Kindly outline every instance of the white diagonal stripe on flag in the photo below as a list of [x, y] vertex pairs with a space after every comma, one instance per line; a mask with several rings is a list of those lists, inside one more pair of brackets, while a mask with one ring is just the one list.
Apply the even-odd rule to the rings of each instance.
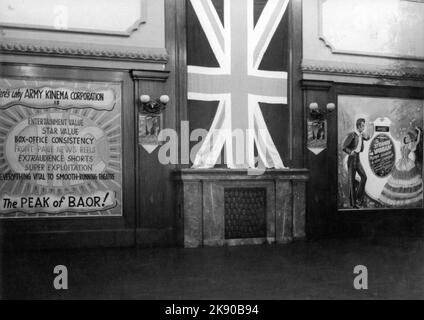
[[[259, 66], [266, 51], [279, 24], [283, 17], [288, 5], [289, 0], [268, 0], [268, 1], [254, 29], [253, 30], [253, 34], [251, 38], [253, 45], [251, 48], [254, 49], [248, 54], [251, 54], [253, 63], [252, 67], [256, 70], [258, 70]], [[253, 0], [249, 0], [253, 7]]]
[[211, 0], [192, 0], [191, 3], [194, 9], [216, 58], [221, 69], [225, 69], [228, 68], [228, 52], [229, 48], [228, 33], [224, 28], [218, 15], [217, 11], [213, 5]]

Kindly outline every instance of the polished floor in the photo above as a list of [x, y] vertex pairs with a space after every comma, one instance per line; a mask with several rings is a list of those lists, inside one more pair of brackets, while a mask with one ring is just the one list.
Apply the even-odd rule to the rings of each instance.
[[[372, 240], [329, 240], [314, 242], [301, 242], [285, 245], [193, 249], [187, 250], [175, 248], [163, 249], [102, 249], [7, 253], [2, 257], [2, 299], [232, 299], [424, 299], [424, 239], [392, 239]], [[53, 286], [53, 270], [56, 265], [66, 265], [69, 273], [69, 290], [56, 291]], [[364, 265], [368, 268], [369, 290], [358, 291], [353, 288], [353, 270], [356, 265]]]

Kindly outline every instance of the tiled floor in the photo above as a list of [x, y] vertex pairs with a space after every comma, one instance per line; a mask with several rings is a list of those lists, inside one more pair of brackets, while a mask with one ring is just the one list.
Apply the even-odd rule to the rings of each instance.
[[[99, 249], [58, 251], [6, 254], [3, 258], [3, 298], [10, 299], [20, 298], [55, 299], [236, 299], [394, 299], [424, 299], [424, 239], [391, 239], [374, 240], [328, 240], [316, 242], [303, 242], [279, 246], [259, 246], [193, 249], [187, 250], [174, 248], [166, 249]], [[56, 291], [53, 287], [53, 270], [55, 265], [66, 265], [69, 272], [69, 291]], [[353, 270], [356, 265], [366, 265], [369, 273], [369, 291], [357, 291], [353, 289]]]

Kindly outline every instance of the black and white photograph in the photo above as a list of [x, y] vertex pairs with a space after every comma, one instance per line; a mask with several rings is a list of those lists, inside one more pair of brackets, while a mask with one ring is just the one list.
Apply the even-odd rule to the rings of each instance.
[[298, 300], [424, 300], [424, 169], [423, 165], [424, 115], [424, 0], [0, 0], [0, 300], [137, 300], [152, 312], [152, 319], [172, 319], [242, 317], [248, 319], [273, 319], [271, 311], [283, 308], [277, 303]]

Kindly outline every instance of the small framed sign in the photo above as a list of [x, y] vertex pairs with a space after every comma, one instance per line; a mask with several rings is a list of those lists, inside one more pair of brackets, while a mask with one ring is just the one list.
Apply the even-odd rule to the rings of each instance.
[[159, 134], [163, 125], [162, 114], [153, 114], [139, 113], [139, 120], [138, 137], [139, 145], [143, 146], [144, 149], [149, 153], [153, 152], [161, 143], [159, 140]]
[[308, 120], [308, 135], [307, 148], [316, 155], [327, 149], [327, 120], [318, 119], [316, 120]]

